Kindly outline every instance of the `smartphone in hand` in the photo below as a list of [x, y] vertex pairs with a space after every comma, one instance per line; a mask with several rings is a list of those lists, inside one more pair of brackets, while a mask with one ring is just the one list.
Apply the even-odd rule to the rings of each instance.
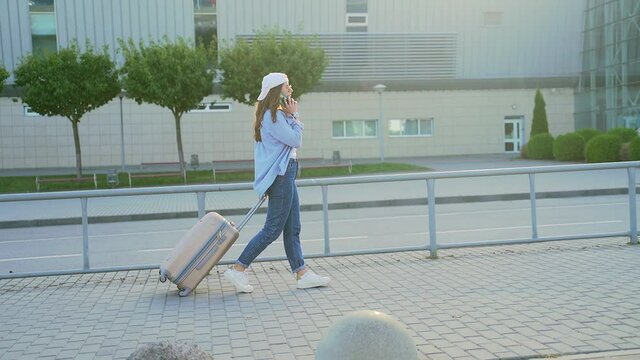
[[288, 97], [283, 94], [280, 94], [279, 103], [278, 103], [280, 107], [284, 110], [287, 106], [287, 101]]

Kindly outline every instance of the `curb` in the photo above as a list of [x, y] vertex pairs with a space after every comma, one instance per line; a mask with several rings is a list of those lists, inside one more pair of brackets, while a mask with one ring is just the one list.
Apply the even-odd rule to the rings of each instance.
[[[626, 350], [599, 351], [588, 353], [579, 353], [566, 355], [562, 355], [554, 356], [553, 359], [560, 360], [631, 360], [640, 358], [640, 349], [630, 349]], [[548, 359], [551, 357], [536, 357], [530, 359]]]
[[[170, 219], [197, 218], [197, 211], [187, 211], [185, 212], [160, 213], [100, 216], [89, 217], [89, 224]], [[330, 210], [404, 206], [427, 205], [429, 200], [425, 198], [396, 199], [338, 203], [329, 204]], [[527, 193], [511, 193], [513, 194], [456, 196], [436, 197], [436, 204], [455, 204], [500, 201], [529, 200], [531, 194]], [[614, 188], [612, 189], [602, 189], [546, 192], [536, 193], [536, 199], [551, 199], [596, 196], [628, 195], [628, 188]], [[0, 229], [69, 225], [82, 225], [82, 217], [66, 218], [23, 220], [4, 221], [0, 222]], [[251, 208], [221, 209], [225, 216], [245, 215]], [[322, 204], [309, 204], [300, 206], [301, 211], [322, 211]], [[262, 208], [255, 213], [266, 213], [266, 208]], [[636, 192], [640, 192], [640, 188], [636, 188]]]

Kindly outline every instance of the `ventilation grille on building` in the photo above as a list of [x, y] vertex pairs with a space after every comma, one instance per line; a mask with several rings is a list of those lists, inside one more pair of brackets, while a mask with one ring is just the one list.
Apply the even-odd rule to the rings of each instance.
[[366, 13], [347, 13], [346, 16], [346, 25], [347, 27], [352, 26], [367, 26], [368, 24], [368, 14]]
[[[457, 37], [456, 33], [418, 34], [408, 34], [404, 33], [390, 34], [348, 33], [344, 34], [326, 34], [311, 36], [317, 45], [324, 49], [329, 61], [322, 78], [323, 81], [384, 80], [421, 79], [440, 79], [456, 77]], [[237, 36], [251, 42], [255, 36], [250, 34]], [[297, 36], [310, 36], [308, 35], [293, 35]]]

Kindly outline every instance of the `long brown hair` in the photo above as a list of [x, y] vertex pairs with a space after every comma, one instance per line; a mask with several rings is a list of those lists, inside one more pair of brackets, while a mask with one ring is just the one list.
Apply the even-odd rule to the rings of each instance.
[[261, 134], [260, 132], [262, 119], [267, 109], [269, 109], [271, 113], [272, 122], [275, 123], [277, 119], [276, 118], [276, 112], [279, 104], [279, 100], [282, 86], [278, 85], [270, 89], [268, 93], [265, 98], [257, 103], [254, 122], [254, 140], [258, 142], [262, 142]]

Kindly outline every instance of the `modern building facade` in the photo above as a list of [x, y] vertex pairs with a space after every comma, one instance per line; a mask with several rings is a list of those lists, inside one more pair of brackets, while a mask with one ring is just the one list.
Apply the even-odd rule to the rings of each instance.
[[[288, 30], [299, 36], [314, 36], [330, 60], [319, 86], [301, 98], [300, 106], [305, 128], [304, 143], [298, 154], [303, 158], [330, 158], [338, 150], [343, 158], [379, 158], [383, 147], [385, 157], [452, 155], [515, 152], [528, 140], [536, 88], [540, 88], [546, 100], [550, 131], [556, 135], [593, 125], [602, 128], [612, 125], [582, 97], [595, 91], [585, 83], [585, 55], [592, 43], [587, 41], [591, 9], [611, 0], [543, 0], [533, 1], [493, 0], [324, 0], [141, 0], [133, 2], [126, 0], [1, 0], [0, 5], [0, 50], [4, 67], [12, 71], [24, 55], [42, 48], [53, 49], [67, 46], [72, 39], [89, 39], [97, 46], [107, 45], [116, 60], [118, 39], [198, 38], [207, 42], [215, 33], [222, 47], [238, 38], [253, 39], [257, 30], [277, 28]], [[174, 122], [170, 111], [151, 105], [138, 105], [124, 96], [85, 116], [80, 126], [84, 166], [121, 166], [122, 148], [127, 166], [136, 166], [141, 163], [177, 161]], [[67, 119], [41, 117], [20, 101], [19, 94], [9, 87], [0, 99], [0, 169], [44, 167], [74, 167], [75, 159], [71, 127]], [[204, 99], [201, 108], [184, 115], [182, 127], [185, 155], [198, 154], [200, 162], [253, 159], [251, 125], [254, 109], [214, 94]], [[627, 46], [627, 57], [637, 53], [637, 47]], [[633, 106], [613, 106], [624, 114]], [[385, 91], [375, 92], [374, 85], [385, 84]], [[627, 74], [638, 73], [637, 67], [627, 67]], [[627, 93], [634, 84], [626, 82]], [[636, 15], [629, 20], [639, 23]], [[627, 36], [637, 36], [633, 29]]]
[[599, 0], [588, 0], [584, 16], [585, 27], [583, 32], [582, 69], [576, 96], [576, 124], [581, 127], [607, 128], [620, 127], [640, 128], [640, 1], [628, 0], [607, 1]]

